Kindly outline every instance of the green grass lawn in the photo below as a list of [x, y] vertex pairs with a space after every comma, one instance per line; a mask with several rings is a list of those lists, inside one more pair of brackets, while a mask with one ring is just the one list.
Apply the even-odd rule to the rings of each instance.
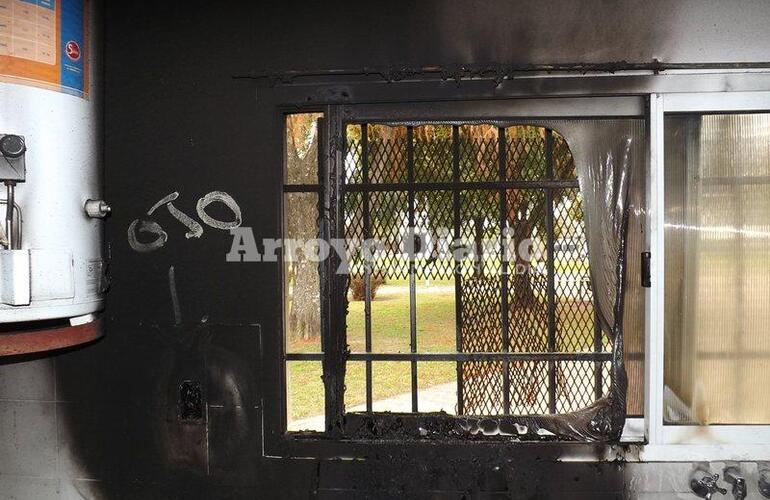
[[[450, 281], [417, 282], [417, 328], [418, 348], [419, 352], [451, 352], [456, 350], [454, 283]], [[409, 309], [409, 289], [406, 281], [391, 280], [385, 285], [381, 286], [372, 305], [372, 350], [376, 352], [393, 353], [410, 351]], [[321, 362], [288, 362], [290, 410], [291, 419], [298, 419], [323, 413], [324, 390], [321, 380]], [[373, 371], [374, 400], [378, 400], [409, 392], [411, 388], [410, 362], [375, 362]], [[419, 362], [418, 367], [418, 384], [420, 390], [436, 385], [456, 381], [456, 364], [451, 362]], [[347, 322], [347, 339], [351, 352], [365, 352], [364, 323], [364, 301], [350, 301]], [[347, 362], [345, 403], [347, 407], [365, 403], [365, 362]], [[293, 342], [290, 347], [291, 352], [318, 352], [319, 344], [318, 340], [306, 342]], [[582, 342], [587, 346], [591, 345], [593, 332], [589, 329]], [[562, 309], [564, 316], [571, 314], [569, 306]]]
[[[424, 282], [418, 283], [417, 306], [417, 326], [418, 348], [421, 352], [444, 352], [456, 350], [454, 287], [452, 282], [433, 282], [427, 287]], [[374, 352], [410, 352], [409, 305], [409, 291], [406, 282], [395, 281], [380, 287], [372, 304], [372, 346]], [[289, 362], [291, 414], [294, 420], [323, 412], [323, 386], [321, 382], [321, 362]], [[409, 392], [411, 388], [411, 370], [409, 362], [383, 362], [374, 364], [373, 374], [374, 398], [381, 399]], [[456, 367], [454, 363], [440, 362], [420, 362], [417, 367], [420, 389], [456, 380]], [[351, 352], [365, 352], [364, 321], [364, 301], [350, 301], [347, 322], [348, 342]], [[348, 362], [347, 366], [345, 403], [348, 407], [365, 403], [365, 362]], [[311, 352], [317, 349], [317, 341], [300, 343], [294, 342], [291, 347], [294, 352]]]

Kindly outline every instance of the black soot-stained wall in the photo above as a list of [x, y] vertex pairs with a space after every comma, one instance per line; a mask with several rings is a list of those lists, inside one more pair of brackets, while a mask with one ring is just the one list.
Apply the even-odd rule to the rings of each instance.
[[[266, 144], [269, 133], [258, 100], [272, 90], [264, 82], [232, 78], [252, 71], [376, 66], [481, 63], [561, 63], [662, 60], [676, 62], [764, 60], [770, 47], [765, 32], [769, 11], [759, 2], [645, 1], [521, 1], [261, 2], [189, 2], [105, 2], [102, 9], [103, 28], [104, 152], [106, 195], [114, 214], [107, 222], [112, 283], [106, 313], [106, 337], [94, 344], [56, 355], [0, 362], [0, 499], [136, 499], [431, 498], [620, 498], [628, 494], [627, 465], [555, 464], [527, 448], [506, 446], [471, 460], [458, 453], [447, 457], [428, 450], [418, 455], [373, 453], [364, 460], [263, 458], [261, 389], [278, 375], [261, 369], [260, 336], [276, 336], [281, 294], [278, 263], [230, 263], [224, 258], [233, 240], [227, 232], [204, 225], [200, 238], [185, 238], [186, 229], [162, 206], [152, 217], [169, 236], [163, 247], [149, 253], [134, 252], [127, 240], [127, 228], [161, 199], [177, 192], [172, 206], [195, 215], [197, 202], [216, 190], [229, 194], [242, 210], [243, 225], [251, 227], [257, 238], [278, 237], [281, 166]], [[178, 389], [182, 381], [201, 384], [204, 411], [201, 418], [182, 423], [178, 417]], [[10, 422], [8, 411], [22, 417]]]

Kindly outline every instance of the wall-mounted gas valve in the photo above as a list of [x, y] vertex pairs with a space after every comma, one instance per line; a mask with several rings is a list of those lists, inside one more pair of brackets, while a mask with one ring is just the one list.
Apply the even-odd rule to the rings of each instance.
[[[12, 160], [23, 159], [23, 156], [26, 151], [26, 145], [22, 136], [10, 134], [0, 134], [0, 153], [7, 159]], [[17, 171], [15, 166], [9, 161], [11, 168]], [[22, 166], [21, 176], [23, 177], [23, 164]]]
[[14, 306], [22, 306], [30, 304], [31, 300], [30, 256], [28, 251], [21, 251], [21, 210], [15, 202], [15, 190], [17, 183], [23, 183], [26, 179], [26, 167], [25, 160], [26, 146], [24, 138], [18, 135], [8, 134], [1, 134], [0, 139], [0, 180], [5, 186], [6, 192], [4, 225], [0, 226], [0, 244], [3, 248], [0, 252], [0, 302]]
[[22, 136], [11, 134], [0, 134], [0, 155], [2, 159], [0, 163], [0, 181], [6, 186], [6, 205], [5, 224], [3, 228], [4, 234], [0, 235], [0, 242], [6, 249], [11, 250], [20, 248], [21, 229], [20, 224], [16, 224], [14, 220], [20, 220], [16, 213], [17, 209], [15, 205], [15, 185], [26, 181], [26, 171], [25, 154], [27, 149], [25, 141]]

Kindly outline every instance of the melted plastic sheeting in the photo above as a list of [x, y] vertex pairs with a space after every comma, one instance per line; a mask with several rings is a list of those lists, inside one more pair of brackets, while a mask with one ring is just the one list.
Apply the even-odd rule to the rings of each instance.
[[627, 239], [630, 210], [630, 188], [632, 180], [641, 181], [644, 167], [644, 124], [642, 120], [624, 119], [616, 120], [556, 121], [548, 125], [563, 135], [572, 149], [584, 202], [585, 219], [588, 242], [592, 289], [594, 293], [596, 314], [603, 334], [611, 343], [612, 354], [611, 383], [609, 394], [583, 410], [567, 414], [534, 418], [531, 424], [560, 437], [578, 440], [603, 441], [619, 439], [625, 422], [628, 383], [624, 359], [624, 298], [626, 287]]
[[[627, 394], [628, 382], [624, 357], [624, 308], [625, 304], [628, 230], [632, 202], [639, 203], [638, 190], [631, 188], [632, 183], [642, 183], [645, 161], [644, 121], [640, 119], [610, 119], [606, 120], [561, 120], [536, 123], [551, 128], [562, 135], [570, 146], [575, 162], [582, 195], [588, 244], [592, 289], [594, 293], [596, 315], [603, 335], [610, 344], [612, 353], [611, 382], [609, 393], [584, 409], [566, 414], [501, 418], [501, 424], [519, 424], [537, 432], [541, 437], [550, 433], [557, 439], [585, 441], [612, 441], [620, 439], [627, 414]], [[636, 192], [633, 198], [628, 195]]]
[[583, 410], [557, 415], [500, 418], [501, 426], [523, 426], [542, 437], [552, 433], [554, 438], [583, 441], [611, 441], [620, 439], [627, 412], [627, 391], [628, 383], [624, 357], [624, 301], [626, 286], [627, 244], [629, 218], [631, 214], [631, 182], [642, 182], [645, 161], [644, 121], [639, 119], [614, 119], [610, 120], [563, 120], [537, 123], [553, 129], [564, 137], [571, 149], [575, 162], [582, 195], [588, 244], [592, 288], [594, 292], [596, 313], [603, 336], [610, 342], [612, 351], [611, 384], [608, 394]]

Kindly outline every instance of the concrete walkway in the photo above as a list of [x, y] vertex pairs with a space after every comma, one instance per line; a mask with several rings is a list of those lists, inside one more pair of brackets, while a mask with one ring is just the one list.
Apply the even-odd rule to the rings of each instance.
[[[591, 381], [594, 375], [594, 364], [589, 362], [566, 361], [562, 363], [565, 375], [570, 381], [559, 387], [556, 404], [558, 413], [575, 410], [588, 405], [592, 402], [592, 396], [586, 394], [586, 388], [582, 381]], [[449, 414], [456, 414], [457, 396], [457, 387], [456, 382], [450, 382], [423, 389], [418, 392], [418, 411], [423, 412], [434, 412], [443, 411]], [[392, 397], [373, 401], [373, 412], [400, 412], [407, 413], [411, 412], [411, 393], [404, 393]], [[287, 427], [289, 431], [312, 430], [323, 431], [325, 417], [321, 414], [290, 422]], [[539, 401], [527, 406], [514, 406], [511, 410], [513, 414], [527, 414], [533, 412], [533, 408], [543, 408], [543, 401]], [[346, 408], [347, 412], [362, 412], [366, 411], [365, 403]], [[604, 377], [604, 393], [609, 389], [609, 377]], [[541, 392], [538, 397], [547, 398], [547, 394]]]
[[[420, 412], [431, 412], [444, 411], [452, 415], [456, 412], [457, 396], [457, 382], [452, 382], [435, 386], [418, 391], [418, 403]], [[373, 401], [373, 411], [411, 412], [411, 393], [404, 393], [389, 398]], [[288, 423], [288, 431], [311, 430], [324, 430], [324, 415], [317, 415]], [[366, 404], [361, 404], [346, 408], [347, 412], [361, 412], [366, 411]]]

